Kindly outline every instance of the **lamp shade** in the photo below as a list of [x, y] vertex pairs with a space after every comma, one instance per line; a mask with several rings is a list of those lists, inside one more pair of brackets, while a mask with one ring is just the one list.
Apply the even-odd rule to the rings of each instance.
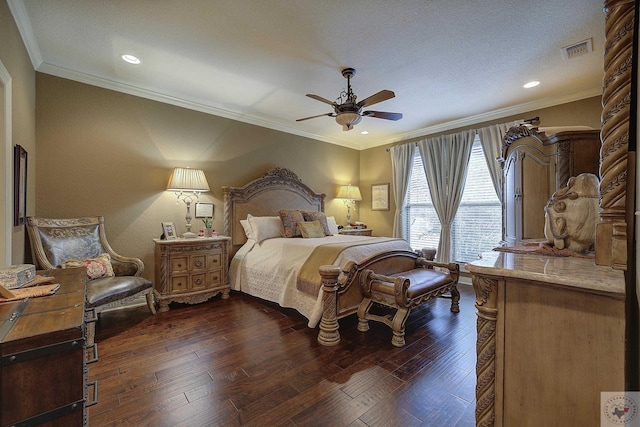
[[358, 186], [348, 185], [344, 185], [339, 187], [339, 189], [336, 198], [357, 201], [361, 201], [362, 197]]
[[184, 191], [205, 192], [210, 191], [210, 189], [204, 173], [202, 170], [186, 168], [181, 168], [177, 167], [173, 171], [168, 183], [167, 190], [172, 191]]
[[359, 114], [352, 112], [342, 112], [337, 115], [335, 119], [337, 123], [343, 126], [343, 130], [347, 131], [352, 129], [354, 125], [358, 124], [362, 118]]

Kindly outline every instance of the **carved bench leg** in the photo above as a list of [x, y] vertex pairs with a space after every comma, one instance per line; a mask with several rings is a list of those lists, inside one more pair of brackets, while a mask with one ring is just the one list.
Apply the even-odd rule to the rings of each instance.
[[451, 312], [457, 313], [460, 311], [459, 307], [460, 293], [456, 286], [454, 285], [450, 292], [451, 294]]
[[400, 306], [397, 311], [393, 318], [392, 324], [393, 334], [392, 341], [392, 345], [399, 347], [403, 347], [405, 344], [405, 324], [408, 317], [411, 311], [412, 310]]
[[367, 332], [369, 329], [369, 325], [367, 317], [369, 310], [373, 304], [372, 299], [365, 297], [359, 306], [357, 313], [358, 319], [358, 324], [357, 329], [361, 332]]
[[146, 299], [147, 305], [152, 314], [155, 315], [156, 313], [155, 303], [154, 299], [153, 292], [150, 292], [146, 294]]

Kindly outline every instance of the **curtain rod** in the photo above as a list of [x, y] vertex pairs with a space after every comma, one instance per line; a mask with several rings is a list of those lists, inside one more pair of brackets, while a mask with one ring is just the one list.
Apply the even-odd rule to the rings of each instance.
[[[523, 123], [526, 123], [531, 124], [539, 122], [539, 116], [535, 116], [535, 117], [528, 119], [523, 120]], [[390, 147], [389, 147], [385, 149], [387, 151], [385, 152], [390, 152]], [[414, 143], [417, 147], [417, 143], [418, 142]], [[477, 130], [476, 131], [477, 133]]]

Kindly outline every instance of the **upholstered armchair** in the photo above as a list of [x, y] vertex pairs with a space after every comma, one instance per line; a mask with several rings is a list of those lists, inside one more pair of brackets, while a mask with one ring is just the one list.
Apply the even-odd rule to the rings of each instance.
[[[112, 249], [106, 238], [103, 216], [66, 219], [27, 218], [27, 230], [30, 242], [33, 261], [37, 268], [42, 270], [83, 266], [87, 267], [87, 310], [93, 312], [93, 319], [97, 321], [97, 315], [104, 310], [124, 305], [143, 295], [152, 314], [155, 314], [152, 282], [140, 276], [144, 270], [144, 263], [137, 258], [121, 256]], [[95, 335], [95, 321], [88, 321], [87, 326], [87, 344], [93, 344]]]

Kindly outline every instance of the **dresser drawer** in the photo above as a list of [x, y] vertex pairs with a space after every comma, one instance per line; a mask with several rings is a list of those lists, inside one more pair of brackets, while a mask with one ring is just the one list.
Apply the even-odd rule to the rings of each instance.
[[187, 273], [189, 265], [188, 262], [188, 257], [184, 256], [185, 257], [171, 257], [170, 262], [170, 274]]
[[170, 278], [170, 293], [180, 293], [188, 291], [188, 276], [175, 276]]

